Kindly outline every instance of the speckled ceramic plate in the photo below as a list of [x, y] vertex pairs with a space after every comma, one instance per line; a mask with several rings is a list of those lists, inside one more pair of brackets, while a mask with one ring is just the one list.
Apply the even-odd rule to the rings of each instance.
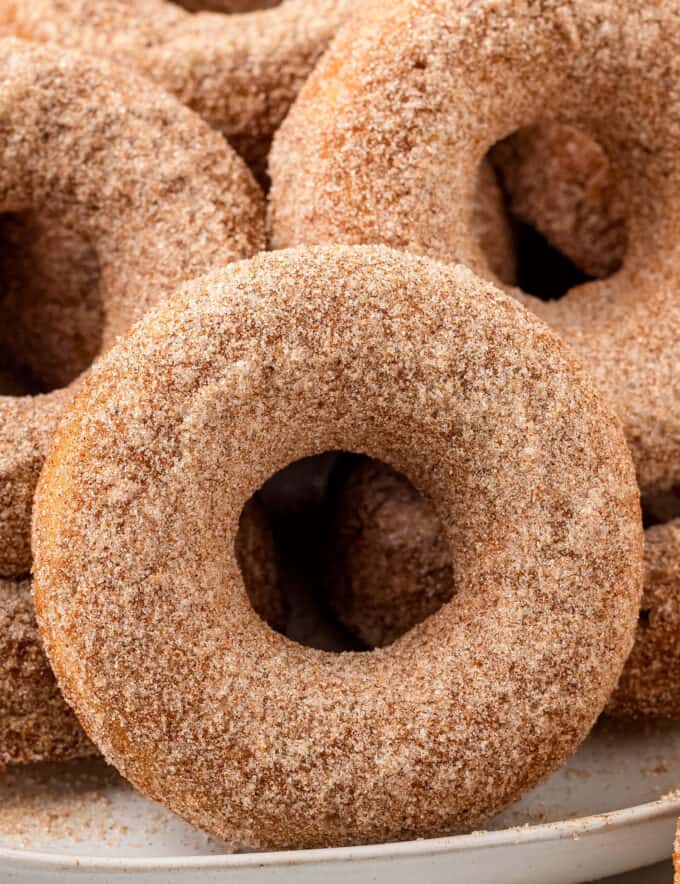
[[143, 798], [98, 759], [7, 771], [0, 779], [0, 880], [23, 882], [155, 882], [228, 882], [232, 884], [309, 884], [323, 880], [325, 884], [368, 882], [398, 884], [419, 880], [433, 884], [575, 884], [645, 866], [670, 856], [676, 818], [680, 815], [680, 793], [672, 794], [680, 784], [680, 722], [638, 725], [601, 722], [573, 759], [560, 771], [490, 823], [487, 830], [461, 836], [377, 846], [277, 853], [234, 853]]

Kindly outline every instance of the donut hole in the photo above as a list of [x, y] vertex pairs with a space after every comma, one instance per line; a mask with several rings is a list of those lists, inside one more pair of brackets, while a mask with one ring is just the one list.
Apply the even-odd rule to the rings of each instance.
[[680, 517], [680, 485], [663, 490], [651, 492], [642, 496], [641, 500], [643, 527], [647, 528], [667, 523]]
[[[417, 492], [408, 479], [380, 461], [347, 452], [330, 452], [293, 462], [270, 478], [245, 507], [235, 548], [252, 608], [273, 628], [301, 645], [331, 652], [368, 651], [389, 644], [437, 611], [454, 594], [453, 579], [445, 538], [431, 502]], [[243, 532], [249, 530], [244, 515], [256, 498], [264, 509], [271, 545], [260, 543], [259, 553], [275, 561], [276, 581], [262, 592], [262, 566], [257, 574], [244, 551]], [[371, 580], [364, 586], [353, 580], [353, 569]], [[388, 568], [408, 560], [411, 572]], [[375, 568], [365, 568], [376, 550], [380, 551]], [[423, 570], [419, 557], [431, 556]], [[416, 570], [421, 579], [407, 582]], [[252, 576], [260, 578], [259, 587]]]
[[282, 0], [172, 0], [175, 4], [191, 12], [214, 12], [226, 14], [253, 12], [272, 8], [281, 4]]
[[608, 278], [619, 270], [624, 260], [627, 243], [625, 184], [612, 176], [609, 160], [604, 150], [586, 131], [575, 126], [550, 122], [519, 129], [492, 147], [486, 157], [496, 173], [514, 233], [516, 252], [516, 284], [525, 292], [546, 301], [559, 299], [575, 286], [596, 279]]
[[99, 266], [94, 248], [73, 232], [52, 221], [45, 220], [32, 213], [0, 215], [0, 277], [3, 283], [0, 298], [0, 394], [17, 396], [41, 394], [65, 387], [91, 365], [101, 348], [104, 313], [99, 284]]
[[[278, 573], [277, 589], [285, 612], [285, 621], [280, 631], [293, 641], [308, 647], [334, 652], [367, 650], [334, 615], [327, 598], [324, 575], [324, 543], [328, 484], [340, 456], [338, 452], [328, 452], [293, 462], [272, 476], [257, 493], [266, 511]], [[247, 591], [253, 604], [253, 593]], [[271, 626], [277, 627], [265, 616]]]
[[330, 604], [341, 622], [368, 648], [387, 646], [433, 615], [454, 596], [456, 588], [448, 541], [432, 502], [417, 490], [407, 477], [378, 460], [358, 455], [345, 456], [336, 473], [329, 497], [328, 535], [326, 542], [326, 574]]

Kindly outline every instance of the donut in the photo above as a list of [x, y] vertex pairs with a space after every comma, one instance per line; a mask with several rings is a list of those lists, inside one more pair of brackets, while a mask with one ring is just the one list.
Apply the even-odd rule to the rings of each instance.
[[[330, 482], [325, 551], [328, 599], [340, 621], [368, 647], [384, 647], [424, 620], [452, 598], [455, 590], [455, 578], [443, 528], [432, 506], [405, 478], [379, 461], [363, 458], [341, 463]], [[663, 524], [655, 525], [645, 531], [645, 584], [635, 643], [606, 711], [611, 716], [630, 718], [680, 718], [680, 517]]]
[[547, 123], [524, 128], [495, 145], [489, 154], [490, 162], [498, 175], [511, 212], [515, 217], [539, 231], [551, 245], [567, 257], [584, 273], [595, 278], [605, 278], [620, 269], [627, 246], [626, 202], [609, 173], [609, 163], [605, 153], [586, 133], [574, 126]]
[[[0, 64], [4, 72], [0, 87], [0, 167], [1, 211], [42, 217], [49, 232], [60, 226], [79, 242], [89, 243], [96, 253], [99, 283], [97, 292], [104, 320], [95, 344], [104, 351], [147, 309], [186, 278], [256, 252], [264, 243], [262, 195], [247, 169], [218, 134], [170, 96], [142, 78], [79, 54], [9, 39], [0, 41]], [[0, 396], [0, 576], [23, 576], [30, 571], [30, 515], [33, 492], [50, 435], [71, 393], [71, 384], [42, 395]], [[64, 326], [58, 321], [55, 330], [57, 339]], [[59, 273], [58, 263], [48, 273]]]
[[680, 517], [670, 522], [648, 528], [645, 533], [645, 584], [635, 645], [627, 662], [618, 685], [607, 707], [608, 714], [618, 717], [680, 718]]
[[[548, 328], [509, 297], [467, 270], [381, 247], [327, 247], [266, 253], [195, 280], [145, 318], [94, 367], [58, 429], [37, 489], [33, 537], [36, 612], [45, 647], [61, 687], [91, 739], [138, 789], [201, 828], [237, 845], [279, 848], [378, 842], [462, 830], [475, 825], [562, 764], [586, 734], [612, 690], [631, 647], [642, 588], [642, 532], [635, 474], [620, 426], [577, 360]], [[458, 590], [451, 603], [385, 650], [336, 654], [301, 646], [267, 627], [251, 608], [233, 554], [233, 539], [242, 505], [273, 473], [303, 457], [334, 450], [357, 451], [388, 462], [434, 500], [446, 529]]]
[[363, 15], [349, 20], [308, 81], [276, 137], [271, 154], [270, 226], [273, 248], [329, 242], [381, 243], [448, 261], [460, 261], [483, 274], [489, 267], [472, 228], [476, 170], [492, 146], [516, 130], [542, 121], [547, 111], [556, 122], [581, 126], [609, 156], [613, 179], [626, 182], [628, 246], [621, 269], [614, 276], [577, 287], [553, 303], [515, 293], [573, 345], [622, 419], [644, 493], [680, 481], [680, 412], [677, 407], [678, 328], [680, 324], [676, 252], [680, 206], [680, 153], [677, 149], [680, 107], [680, 10], [676, 4], [624, 5], [611, 0], [546, 0], [539, 14], [531, 0], [487, 0], [461, 5], [439, 0], [375, 0]]
[[94, 754], [96, 749], [83, 732], [76, 717], [62, 697], [44, 653], [36, 625], [29, 579], [0, 579], [0, 769], [7, 765], [52, 760], [62, 760]]
[[207, 8], [244, 12], [239, 15], [194, 14], [167, 0], [5, 0], [1, 16], [16, 35], [36, 41], [47, 41], [101, 55], [142, 72], [175, 95], [222, 133], [251, 166], [262, 175], [271, 137], [283, 119], [300, 88], [336, 30], [356, 5], [356, 0], [287, 0], [271, 9], [272, 3], [238, 2], [201, 3], [189, 0], [190, 9]]
[[[16, 580], [0, 579], [0, 768], [10, 765], [63, 760], [95, 754], [97, 750], [86, 736], [73, 712], [63, 699], [45, 655], [35, 620], [30, 578]], [[259, 616], [277, 630], [285, 626], [285, 607], [278, 585], [275, 550], [267, 516], [258, 496], [254, 496], [244, 507], [236, 540], [235, 551], [252, 606]]]

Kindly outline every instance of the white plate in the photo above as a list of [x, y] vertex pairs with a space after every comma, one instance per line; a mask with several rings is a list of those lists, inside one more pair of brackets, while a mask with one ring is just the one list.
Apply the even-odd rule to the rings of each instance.
[[490, 823], [487, 830], [461, 836], [376, 846], [279, 853], [229, 854], [223, 845], [198, 832], [158, 806], [142, 798], [99, 760], [9, 770], [0, 779], [0, 870], [3, 882], [118, 882], [186, 884], [191, 881], [260, 884], [363, 883], [400, 884], [417, 880], [430, 884], [576, 884], [648, 865], [670, 856], [676, 818], [680, 815], [680, 794], [669, 794], [680, 785], [680, 722], [633, 725], [602, 722], [572, 760], [556, 774]]

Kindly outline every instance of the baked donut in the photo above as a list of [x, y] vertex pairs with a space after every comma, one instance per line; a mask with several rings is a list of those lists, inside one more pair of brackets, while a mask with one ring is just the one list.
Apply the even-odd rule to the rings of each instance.
[[[90, 243], [96, 254], [99, 277], [98, 295], [104, 319], [97, 343], [104, 350], [154, 303], [186, 278], [256, 252], [264, 242], [262, 197], [248, 170], [218, 134], [170, 96], [142, 78], [79, 54], [8, 39], [0, 41], [0, 65], [4, 73], [0, 83], [0, 171], [1, 211], [40, 216], [49, 230], [61, 225], [80, 242]], [[71, 393], [70, 385], [41, 396], [0, 396], [0, 575], [21, 576], [30, 571], [30, 514], [33, 492], [48, 440]]]
[[[167, 0], [2, 0], [0, 15], [18, 36], [39, 41], [49, 41], [101, 55], [142, 72], [175, 95], [226, 136], [232, 145], [256, 171], [262, 174], [272, 135], [280, 124], [300, 88], [341, 23], [357, 4], [357, 0], [285, 0], [277, 8], [248, 10], [271, 3], [238, 4], [246, 14], [230, 16], [207, 13], [194, 14]], [[192, 9], [209, 4], [190, 1]]]
[[[45, 655], [35, 620], [30, 579], [15, 580], [0, 579], [0, 769], [7, 765], [60, 760], [94, 754], [97, 750], [84, 733], [76, 717], [61, 695]], [[235, 551], [253, 609], [274, 628], [283, 629], [286, 611], [278, 585], [275, 552], [267, 515], [258, 497], [254, 496], [246, 505], [242, 514], [236, 540]]]
[[50, 760], [61, 760], [93, 754], [97, 750], [83, 732], [75, 715], [63, 699], [44, 653], [36, 625], [29, 579], [8, 580], [0, 578], [0, 769], [7, 765]]
[[680, 323], [676, 259], [680, 211], [680, 8], [675, 4], [621, 4], [613, 0], [546, 0], [538, 11], [531, 0], [486, 0], [461, 6], [444, 0], [378, 0], [346, 24], [306, 84], [276, 137], [270, 158], [270, 225], [274, 247], [327, 242], [377, 242], [450, 261], [460, 261], [484, 274], [489, 268], [471, 225], [477, 169], [491, 147], [518, 128], [542, 122], [548, 108], [551, 120], [583, 127], [609, 156], [613, 178], [627, 182], [628, 248], [620, 271], [608, 279], [579, 286], [554, 303], [516, 293], [574, 346], [622, 419], [644, 492], [680, 481], [680, 411], [677, 407], [678, 328]]
[[[474, 826], [560, 765], [584, 737], [613, 688], [632, 643], [642, 584], [642, 534], [635, 472], [620, 427], [569, 350], [521, 306], [468, 271], [380, 247], [332, 247], [266, 253], [187, 284], [175, 298], [151, 313], [95, 366], [57, 432], [37, 490], [34, 529], [36, 611], [45, 645], [59, 683], [92, 740], [135, 786], [195, 824], [235, 844], [269, 848], [308, 847], [441, 834]], [[402, 471], [435, 501], [446, 529], [458, 590], [454, 601], [385, 650], [331, 654], [299, 645], [266, 627], [248, 602], [232, 551], [239, 511], [255, 489], [286, 464], [326, 450], [357, 450], [381, 459]]]
[[619, 717], [680, 718], [680, 517], [668, 523], [648, 528], [645, 533], [645, 583], [636, 641], [617, 687], [607, 707], [608, 714]]
[[567, 257], [587, 275], [597, 278], [609, 276], [621, 267], [626, 250], [627, 238], [625, 197], [610, 174], [609, 162], [603, 150], [586, 133], [574, 126], [547, 123], [521, 129], [492, 148], [489, 155], [490, 163], [498, 175], [511, 212], [515, 217], [539, 231], [551, 245]]
[[[455, 592], [455, 578], [444, 531], [431, 504], [402, 476], [378, 461], [365, 458], [341, 462], [331, 481], [325, 558], [329, 601], [341, 622], [368, 647], [385, 647], [439, 609]], [[680, 517], [648, 528], [645, 533], [645, 584], [635, 643], [606, 713], [619, 717], [679, 718], [680, 710]]]

